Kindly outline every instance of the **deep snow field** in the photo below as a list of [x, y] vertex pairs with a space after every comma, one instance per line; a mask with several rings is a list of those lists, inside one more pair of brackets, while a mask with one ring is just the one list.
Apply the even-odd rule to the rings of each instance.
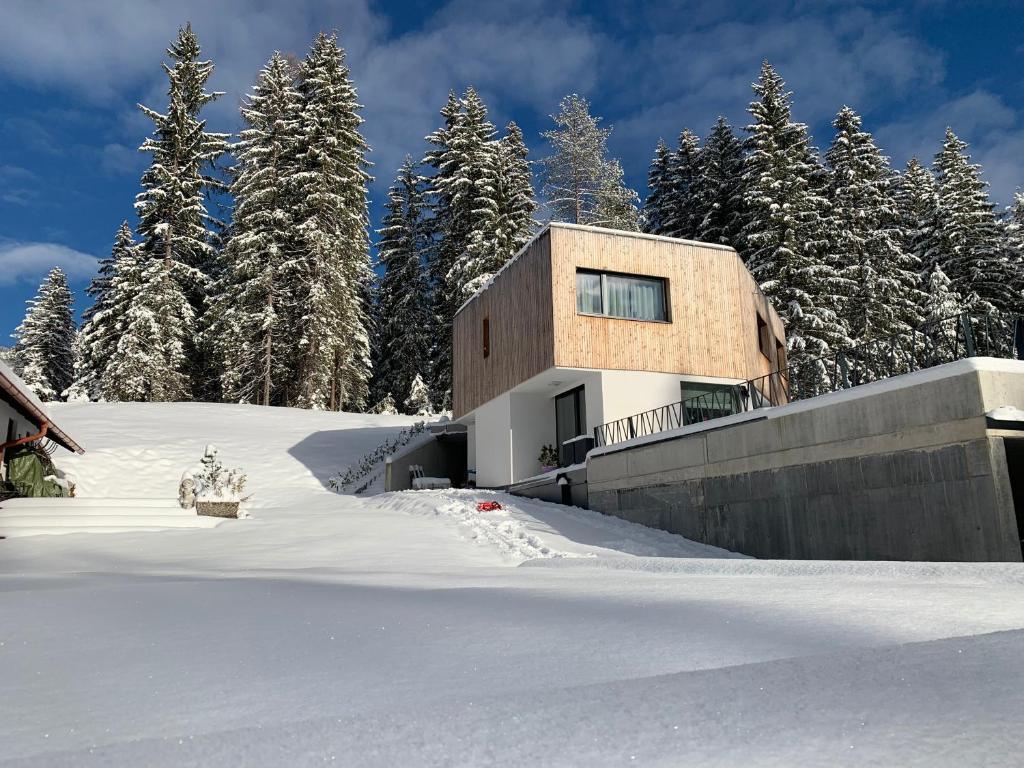
[[[1024, 753], [1024, 566], [755, 561], [591, 512], [482, 492], [410, 492], [359, 497], [332, 493], [326, 480], [414, 419], [205, 404], [70, 404], [53, 406], [54, 418], [87, 448], [85, 456], [56, 455], [83, 497], [173, 497], [182, 471], [198, 459], [206, 442], [218, 445], [225, 466], [241, 466], [250, 473], [250, 518], [203, 529], [34, 536], [0, 541], [0, 766], [182, 766], [779, 765], [1018, 766]], [[498, 499], [504, 512], [476, 513], [479, 499]]]

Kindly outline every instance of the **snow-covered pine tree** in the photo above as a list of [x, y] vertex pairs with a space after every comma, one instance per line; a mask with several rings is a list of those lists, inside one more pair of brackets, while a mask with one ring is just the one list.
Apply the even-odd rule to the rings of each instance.
[[370, 372], [367, 292], [372, 278], [369, 256], [367, 185], [370, 179], [366, 157], [369, 148], [359, 131], [362, 120], [355, 88], [336, 36], [319, 33], [300, 68], [299, 87], [303, 102], [299, 120], [297, 150], [298, 169], [291, 186], [296, 204], [295, 214], [296, 254], [290, 265], [307, 294], [293, 294], [290, 310], [299, 350], [299, 392], [296, 404], [306, 408], [362, 410], [366, 405]]
[[894, 194], [895, 177], [886, 158], [875, 144], [871, 134], [862, 130], [862, 119], [853, 109], [843, 106], [833, 122], [836, 133], [825, 159], [831, 172], [828, 193], [832, 206], [831, 219], [832, 245], [839, 273], [850, 280], [851, 290], [841, 307], [841, 315], [851, 337], [857, 344], [898, 334], [908, 336], [921, 322], [919, 311], [923, 298], [920, 282], [921, 261], [904, 250], [900, 213]]
[[935, 265], [930, 271], [927, 288], [922, 305], [922, 314], [926, 322], [932, 323], [947, 319], [956, 315], [963, 311], [963, 300], [955, 290], [950, 280], [939, 265]]
[[700, 155], [700, 168], [694, 184], [697, 209], [704, 212], [704, 216], [698, 228], [696, 239], [705, 242], [738, 246], [739, 234], [743, 225], [743, 149], [742, 144], [725, 118], [719, 117], [714, 127], [708, 136]]
[[405, 403], [410, 394], [413, 381], [422, 370], [427, 370], [431, 364], [430, 305], [429, 284], [425, 269], [425, 258], [430, 244], [428, 222], [424, 219], [425, 207], [423, 181], [411, 159], [407, 157], [388, 193], [387, 211], [379, 231], [378, 262], [383, 269], [375, 290], [373, 354], [374, 370], [372, 399], [379, 403], [391, 397], [393, 403]]
[[786, 328], [790, 364], [799, 365], [799, 378], [791, 383], [809, 393], [829, 384], [825, 367], [806, 363], [850, 344], [849, 334], [834, 308], [849, 286], [828, 261], [828, 204], [815, 189], [816, 177], [822, 171], [805, 125], [791, 121], [791, 96], [777, 72], [765, 60], [759, 81], [752, 86], [758, 98], [748, 108], [755, 121], [749, 125], [744, 175], [744, 207], [747, 219], [741, 237], [748, 268], [780, 315]]
[[451, 330], [454, 314], [465, 299], [466, 263], [472, 244], [486, 240], [486, 214], [494, 209], [488, 199], [489, 192], [482, 181], [496, 162], [492, 156], [496, 149], [495, 128], [487, 119], [487, 110], [475, 89], [469, 87], [461, 99], [451, 92], [441, 113], [445, 125], [425, 138], [432, 147], [426, 154], [423, 164], [434, 169], [426, 190], [431, 211], [433, 245], [428, 260], [433, 298], [434, 365], [431, 386], [433, 402], [443, 409], [450, 409], [452, 355]]
[[533, 215], [536, 210], [528, 154], [520, 129], [514, 122], [508, 125], [505, 137], [493, 142], [490, 151], [486, 153], [482, 176], [477, 180], [476, 211], [476, 222], [467, 248], [457, 267], [462, 299], [468, 298], [490, 279], [530, 238], [534, 226]]
[[665, 204], [669, 194], [671, 181], [670, 177], [671, 153], [664, 141], [659, 139], [648, 173], [648, 195], [644, 202], [642, 219], [643, 223], [643, 231], [650, 234], [662, 234], [665, 228]]
[[145, 398], [189, 399], [194, 385], [201, 389], [206, 386], [207, 365], [199, 339], [197, 319], [204, 308], [209, 275], [216, 256], [207, 226], [214, 223], [207, 212], [205, 193], [222, 185], [207, 172], [227, 148], [225, 134], [209, 133], [199, 115], [203, 107], [222, 94], [204, 91], [214, 64], [199, 60], [200, 47], [190, 25], [185, 26], [167, 52], [174, 66], [163, 65], [169, 80], [169, 104], [165, 114], [140, 105], [142, 112], [154, 122], [154, 133], [140, 147], [153, 158], [141, 181], [143, 191], [137, 196], [135, 205], [139, 220], [140, 252], [146, 264], [132, 322], [124, 329], [126, 333], [143, 332], [152, 336], [125, 341], [125, 349], [146, 350], [154, 357], [143, 366], [153, 381], [138, 391], [148, 392]]
[[701, 163], [700, 137], [687, 128], [682, 131], [679, 137], [677, 149], [670, 158], [669, 169], [669, 188], [664, 202], [663, 231], [657, 234], [687, 239], [695, 239], [705, 214], [700, 208], [695, 186]]
[[141, 401], [164, 402], [187, 400], [191, 398], [191, 383], [188, 372], [189, 363], [184, 334], [177, 329], [167, 327], [167, 318], [178, 320], [186, 327], [193, 328], [196, 321], [192, 306], [182, 292], [172, 270], [159, 258], [145, 258], [137, 246], [128, 254], [124, 266], [119, 268], [112, 281], [112, 297], [115, 320], [116, 346], [102, 374], [101, 387], [105, 399], [112, 401]]
[[427, 416], [432, 415], [433, 411], [429, 397], [429, 390], [422, 377], [417, 373], [413, 380], [408, 398], [404, 401], [404, 408], [405, 412], [412, 415]]
[[54, 267], [41, 285], [35, 298], [29, 301], [26, 316], [15, 332], [15, 352], [21, 368], [21, 376], [31, 391], [44, 401], [57, 401], [73, 382], [74, 366], [74, 343], [76, 331], [73, 316], [73, 298], [63, 269]]
[[110, 256], [100, 261], [99, 274], [91, 282], [85, 292], [93, 299], [93, 303], [83, 314], [83, 322], [76, 339], [75, 372], [74, 381], [68, 395], [68, 399], [97, 401], [104, 398], [102, 387], [103, 374], [114, 354], [118, 339], [119, 319], [117, 309], [125, 307], [115, 303], [115, 282], [119, 271], [127, 262], [136, 259], [134, 237], [128, 221], [123, 221], [117, 232]]
[[304, 297], [288, 267], [294, 255], [293, 228], [294, 199], [287, 194], [296, 170], [299, 113], [302, 103], [295, 82], [295, 65], [278, 52], [269, 59], [241, 112], [246, 125], [233, 149], [236, 161], [231, 189], [235, 202], [232, 226], [224, 254], [225, 273], [219, 293], [210, 306], [213, 344], [221, 373], [221, 388], [226, 401], [271, 405], [285, 405], [294, 373], [296, 348], [287, 310]]
[[942, 149], [936, 156], [934, 164], [938, 186], [938, 224], [929, 261], [941, 265], [970, 311], [1010, 310], [1020, 303], [1013, 292], [1013, 275], [994, 209], [987, 192], [987, 183], [980, 179], [980, 166], [972, 165], [966, 151], [967, 145], [948, 127]]
[[896, 183], [895, 194], [901, 220], [900, 227], [903, 234], [903, 249], [921, 264], [922, 274], [928, 274], [932, 266], [931, 259], [938, 252], [933, 240], [937, 237], [938, 215], [938, 189], [933, 174], [915, 158], [911, 158]]
[[561, 101], [559, 114], [552, 116], [557, 128], [541, 133], [552, 145], [553, 154], [541, 160], [544, 183], [543, 191], [554, 218], [573, 223], [636, 231], [639, 227], [640, 219], [637, 194], [624, 184], [622, 167], [617, 160], [608, 157], [607, 141], [612, 129], [600, 127], [601, 118], [592, 116], [587, 99], [572, 93]]
[[1017, 304], [1010, 308], [1019, 315], [1024, 309], [1024, 193], [1017, 191], [1014, 196], [1014, 201], [1007, 209], [1005, 218], [1002, 222], [1005, 247], [1011, 273], [1011, 288]]

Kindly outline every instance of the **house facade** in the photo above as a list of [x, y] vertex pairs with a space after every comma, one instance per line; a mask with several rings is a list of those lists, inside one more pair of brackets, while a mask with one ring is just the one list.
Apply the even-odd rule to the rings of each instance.
[[468, 472], [480, 487], [502, 487], [540, 474], [543, 446], [559, 447], [593, 435], [597, 426], [669, 404], [712, 394], [723, 414], [744, 409], [736, 386], [786, 367], [784, 326], [732, 248], [643, 234], [552, 222], [524, 247], [488, 284], [461, 307], [454, 319], [453, 419], [467, 426]]
[[4, 457], [7, 450], [21, 444], [46, 438], [70, 451], [82, 453], [82, 449], [68, 434], [55, 424], [43, 405], [6, 363], [0, 361], [0, 433], [0, 479], [6, 479], [6, 463]]

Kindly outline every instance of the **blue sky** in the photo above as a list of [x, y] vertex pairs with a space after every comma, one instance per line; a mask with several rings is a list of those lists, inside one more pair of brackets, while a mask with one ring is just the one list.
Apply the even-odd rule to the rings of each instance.
[[624, 164], [628, 180], [643, 196], [647, 166], [659, 137], [672, 142], [684, 126], [704, 134], [719, 113], [742, 127], [761, 59], [771, 59], [794, 91], [795, 117], [809, 124], [820, 148], [830, 141], [829, 120], [844, 103], [858, 109], [883, 148], [899, 166], [915, 154], [931, 160], [947, 123], [971, 144], [974, 160], [983, 164], [996, 201], [1004, 206], [1024, 180], [1024, 14], [1014, 3], [888, 2], [559, 2], [369, 2], [362, 0], [176, 0], [4, 0], [0, 39], [0, 343], [6, 345], [40, 279], [57, 263], [68, 271], [80, 299], [98, 258], [106, 254], [120, 221], [129, 217], [145, 159], [136, 150], [150, 128], [135, 103], [163, 108], [165, 81], [159, 66], [165, 48], [183, 22], [191, 21], [216, 69], [211, 86], [227, 93], [206, 112], [212, 130], [236, 131], [238, 102], [273, 49], [302, 54], [318, 29], [338, 30], [358, 86], [377, 179], [371, 190], [375, 222], [385, 190], [404, 154], [420, 155], [449, 89], [479, 88], [496, 124], [517, 120], [535, 157], [546, 151], [539, 135], [565, 93], [584, 93], [614, 130], [610, 147]]

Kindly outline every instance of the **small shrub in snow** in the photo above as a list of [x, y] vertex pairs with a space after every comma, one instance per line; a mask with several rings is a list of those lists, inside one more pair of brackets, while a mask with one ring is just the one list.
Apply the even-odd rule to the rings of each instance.
[[391, 393], [389, 393], [370, 409], [369, 413], [379, 415], [397, 415], [398, 413], [397, 407], [394, 399]]
[[208, 444], [199, 465], [183, 475], [179, 489], [179, 501], [183, 507], [190, 508], [198, 501], [242, 502], [250, 498], [243, 495], [248, 476], [240, 468], [225, 469], [218, 456], [217, 447]]

